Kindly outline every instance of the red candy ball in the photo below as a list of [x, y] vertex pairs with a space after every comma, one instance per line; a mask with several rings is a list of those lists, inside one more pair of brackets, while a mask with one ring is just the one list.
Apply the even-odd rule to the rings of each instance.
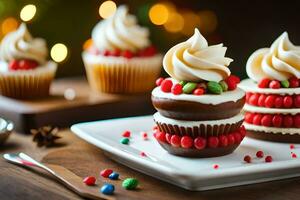
[[272, 124], [272, 115], [268, 114], [267, 114], [263, 116], [261, 120], [261, 125], [263, 126], [270, 127]]
[[239, 129], [240, 135], [241, 133], [241, 135], [243, 139], [246, 135], [247, 134], [246, 129], [244, 125], [242, 125]]
[[205, 139], [201, 137], [198, 137], [194, 139], [194, 144], [195, 148], [197, 148], [199, 150], [204, 149], [206, 146], [206, 139]]
[[108, 50], [105, 50], [103, 53], [104, 56], [110, 56], [111, 54], [112, 53]]
[[173, 85], [172, 81], [170, 79], [166, 79], [162, 81], [161, 84], [161, 89], [162, 91], [167, 93], [171, 92], [171, 89]]
[[26, 70], [35, 69], [38, 65], [38, 63], [36, 61], [32, 60], [20, 60], [19, 63], [19, 69], [22, 70]]
[[290, 96], [285, 96], [283, 99], [283, 106], [286, 108], [291, 108], [293, 104], [293, 98]]
[[181, 141], [181, 137], [177, 135], [172, 135], [171, 140], [171, 145], [175, 147], [180, 147]]
[[255, 114], [248, 112], [245, 114], [245, 122], [250, 123], [248, 124], [252, 124], [253, 123], [253, 119], [255, 115]]
[[164, 132], [157, 131], [155, 134], [155, 138], [160, 141], [162, 142], [166, 142], [166, 136]]
[[272, 156], [266, 156], [265, 161], [266, 162], [272, 162], [273, 160]]
[[269, 84], [271, 80], [267, 78], [262, 79], [258, 84], [258, 87], [261, 88], [268, 88]]
[[249, 104], [252, 105], [257, 106], [259, 97], [259, 94], [255, 94], [251, 95], [251, 97], [249, 99]]
[[265, 100], [265, 107], [271, 108], [274, 107], [275, 95], [268, 95]]
[[262, 115], [260, 114], [255, 114], [253, 118], [253, 124], [257, 125], [261, 125], [261, 121]]
[[171, 139], [172, 135], [167, 133], [166, 132], [165, 138], [166, 136], [166, 140], [170, 145], [171, 143]]
[[181, 146], [184, 148], [191, 148], [193, 145], [193, 139], [191, 137], [187, 136], [183, 136], [181, 139]]
[[283, 121], [283, 117], [280, 115], [274, 115], [272, 121], [273, 126], [277, 127], [281, 127]]
[[263, 151], [257, 151], [256, 156], [258, 158], [263, 158], [264, 156], [264, 155]]
[[280, 86], [280, 82], [276, 80], [272, 80], [269, 84], [269, 87], [273, 89], [279, 89], [281, 85]]
[[128, 59], [130, 59], [134, 56], [133, 52], [129, 51], [130, 50], [126, 50], [122, 52], [122, 56]]
[[249, 100], [252, 95], [252, 93], [250, 92], [246, 92], [246, 96], [245, 99], [246, 97], [246, 102], [249, 103]]
[[95, 185], [96, 179], [96, 178], [92, 176], [87, 176], [89, 177], [85, 177], [83, 181], [85, 184], [90, 186]]
[[113, 171], [114, 170], [109, 169], [105, 169], [101, 171], [100, 174], [102, 177], [108, 178], [109, 176]]
[[294, 127], [299, 128], [300, 128], [300, 114], [296, 114], [298, 115], [294, 116], [294, 121], [293, 119], [294, 123]]
[[205, 92], [206, 91], [202, 88], [198, 88], [194, 90], [193, 93], [195, 95], [203, 95]]
[[226, 82], [228, 86], [228, 90], [232, 90], [236, 89], [237, 85], [240, 81], [239, 77], [232, 75], [231, 75], [224, 81]]
[[20, 69], [19, 68], [19, 61], [15, 60], [12, 60], [9, 64], [8, 68], [9, 66], [9, 70], [13, 70], [12, 71]]
[[219, 140], [218, 137], [217, 137], [211, 136], [213, 137], [209, 137], [208, 140], [208, 146], [212, 148], [217, 148], [219, 144]]
[[155, 83], [156, 83], [157, 86], [160, 86], [162, 82], [162, 81], [165, 79], [161, 77], [157, 79]]
[[239, 144], [242, 140], [241, 134], [238, 132], [237, 132], [233, 133], [233, 134], [235, 141], [236, 144]]
[[121, 50], [119, 49], [115, 49], [115, 50], [111, 52], [111, 56], [119, 57], [121, 54]]
[[226, 136], [222, 135], [223, 136], [219, 136], [219, 138], [220, 146], [224, 147], [228, 146], [228, 138]]
[[295, 88], [299, 87], [299, 80], [295, 77], [293, 77], [289, 79], [289, 84], [290, 88]]
[[234, 144], [235, 142], [235, 138], [233, 134], [228, 134], [227, 139], [228, 137], [228, 144], [229, 146]]
[[274, 102], [275, 109], [276, 108], [281, 108], [283, 104], [283, 97], [281, 96], [276, 96]]
[[124, 137], [128, 137], [126, 138], [130, 137], [131, 133], [130, 131], [124, 131], [122, 135]]
[[182, 85], [180, 84], [176, 84], [172, 86], [174, 87], [171, 88], [171, 92], [175, 95], [183, 94], [182, 93]]
[[289, 115], [285, 115], [283, 118], [283, 126], [287, 128], [294, 126], [293, 125], [293, 117]]
[[257, 104], [258, 106], [263, 107], [265, 106], [265, 100], [267, 96], [265, 94], [261, 94], [258, 99]]
[[294, 105], [296, 108], [300, 108], [300, 95], [296, 95], [295, 97], [294, 95]]
[[244, 158], [244, 161], [247, 163], [251, 163], [251, 157], [248, 155], [247, 154]]

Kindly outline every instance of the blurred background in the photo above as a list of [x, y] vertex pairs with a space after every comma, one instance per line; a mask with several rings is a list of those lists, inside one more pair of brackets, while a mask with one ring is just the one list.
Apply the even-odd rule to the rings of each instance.
[[131, 13], [137, 16], [140, 24], [149, 27], [153, 43], [161, 52], [165, 52], [173, 45], [192, 35], [194, 28], [198, 27], [208, 40], [210, 44], [223, 43], [228, 47], [227, 56], [233, 58], [234, 62], [230, 66], [232, 72], [246, 78], [245, 64], [250, 54], [255, 50], [262, 47], [268, 47], [283, 31], [287, 31], [292, 42], [300, 45], [300, 28], [299, 24], [300, 18], [299, 12], [300, 8], [300, 1], [287, 0], [283, 1], [275, 1], [247, 0], [239, 1], [217, 0], [191, 0], [187, 1], [177, 0], [170, 1], [136, 0], [116, 0], [112, 1], [88, 0], [0, 0], [0, 39], [9, 32], [15, 30], [22, 21], [26, 22], [33, 36], [46, 38], [48, 44], [51, 58], [60, 63], [57, 77], [77, 76], [85, 74], [81, 56], [81, 51], [89, 46], [91, 30], [98, 21], [111, 15], [119, 4], [128, 4]]

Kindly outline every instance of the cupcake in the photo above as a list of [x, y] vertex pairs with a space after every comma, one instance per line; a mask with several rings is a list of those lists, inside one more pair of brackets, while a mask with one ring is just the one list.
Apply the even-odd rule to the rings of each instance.
[[247, 73], [250, 78], [245, 80], [240, 83], [239, 87], [246, 91], [245, 120], [244, 124], [249, 136], [254, 138], [272, 141], [298, 143], [300, 142], [300, 56], [300, 46], [296, 46], [291, 43], [288, 37], [288, 33], [286, 31], [274, 41], [270, 48], [263, 48], [256, 51], [250, 56], [247, 62], [246, 69]]
[[92, 32], [92, 45], [87, 51], [83, 52], [83, 59], [89, 83], [93, 90], [108, 93], [138, 93], [150, 91], [155, 86], [154, 83], [159, 76], [161, 71], [161, 65], [162, 57], [151, 44], [149, 37], [149, 33], [148, 29], [139, 26], [135, 16], [128, 14], [128, 9], [125, 5], [118, 7], [118, 8], [114, 15], [99, 22], [94, 28]]
[[163, 66], [165, 70], [170, 76], [169, 78], [160, 78], [156, 81], [157, 87], [152, 90], [152, 103], [158, 112], [154, 114], [154, 120], [157, 126], [154, 136], [162, 147], [171, 154], [188, 157], [212, 157], [225, 155], [234, 151], [239, 145], [243, 139], [246, 133], [242, 126], [243, 120], [243, 116], [240, 112], [245, 103], [245, 93], [237, 87], [240, 79], [236, 76], [232, 75], [228, 67], [233, 60], [224, 56], [227, 48], [221, 44], [209, 46], [206, 40], [196, 28], [194, 35], [186, 41], [178, 44], [170, 49], [163, 58]]
[[23, 22], [17, 30], [6, 35], [3, 39], [0, 46], [0, 91], [1, 95], [13, 98], [22, 99], [29, 99], [45, 97], [49, 95], [49, 91], [50, 85], [55, 75], [57, 66], [56, 63], [47, 60], [48, 51], [45, 40], [38, 38], [33, 38], [28, 31], [26, 26]]

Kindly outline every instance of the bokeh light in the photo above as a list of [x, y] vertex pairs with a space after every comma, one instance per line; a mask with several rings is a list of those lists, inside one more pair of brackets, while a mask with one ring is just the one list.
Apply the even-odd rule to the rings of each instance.
[[67, 45], [65, 45], [61, 43], [58, 43], [54, 45], [51, 49], [50, 54], [52, 59], [57, 62], [61, 62], [65, 60], [68, 54], [68, 50], [66, 46]]
[[115, 2], [111, 1], [106, 1], [102, 3], [99, 8], [99, 14], [103, 19], [104, 17], [104, 19], [109, 17], [116, 11], [117, 7]]
[[[194, 33], [194, 29], [200, 27], [200, 17], [196, 14], [191, 11], [184, 11], [183, 10], [182, 15], [184, 19], [184, 26], [182, 30], [181, 31], [184, 35], [189, 36], [190, 36]], [[200, 30], [201, 32], [201, 29]]]
[[200, 30], [204, 33], [206, 34], [214, 32], [216, 30], [218, 22], [216, 14], [212, 11], [208, 10], [203, 10], [205, 11], [200, 11], [198, 14], [200, 18]]
[[3, 35], [5, 35], [10, 32], [16, 30], [18, 26], [18, 22], [15, 18], [11, 17], [9, 17], [4, 20], [3, 21], [1, 25], [1, 31]]
[[151, 22], [156, 25], [162, 25], [167, 22], [169, 16], [169, 12], [167, 6], [163, 4], [159, 3], [154, 5], [150, 8], [149, 15], [149, 17]]
[[165, 29], [170, 32], [179, 32], [183, 29], [184, 25], [184, 20], [180, 13], [174, 12], [172, 13], [170, 13], [168, 21], [164, 24]]
[[23, 21], [27, 22], [25, 21], [30, 21], [35, 16], [36, 12], [36, 6], [32, 4], [30, 4], [25, 6], [24, 6], [21, 11], [20, 13], [20, 17]]

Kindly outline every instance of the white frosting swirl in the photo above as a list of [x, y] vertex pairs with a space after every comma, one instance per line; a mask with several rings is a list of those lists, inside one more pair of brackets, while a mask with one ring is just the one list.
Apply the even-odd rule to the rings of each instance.
[[123, 5], [118, 7], [117, 11], [110, 17], [106, 19], [99, 22], [94, 28], [92, 32], [92, 39], [96, 47], [100, 50], [115, 50], [115, 49], [136, 51], [140, 49], [143, 49], [150, 45], [149, 36], [149, 32], [147, 28], [141, 27], [137, 24], [137, 20], [135, 16], [128, 14], [128, 8]]
[[250, 56], [247, 62], [246, 67], [247, 73], [250, 78], [256, 81], [259, 81], [264, 78], [268, 78], [283, 81], [281, 80], [286, 80], [293, 76], [299, 78], [300, 78], [300, 46], [296, 46], [291, 43], [288, 37], [288, 33], [284, 32], [283, 34], [274, 41], [270, 48], [263, 48], [256, 51]]
[[23, 22], [17, 30], [6, 35], [3, 39], [0, 46], [0, 60], [7, 62], [9, 62], [16, 59], [16, 60], [21, 59], [28, 59], [37, 61], [40, 64], [44, 64], [46, 61], [48, 53], [48, 51], [45, 40], [40, 38], [32, 38], [32, 37], [28, 31], [26, 26]]
[[215, 81], [219, 82], [229, 76], [231, 72], [227, 66], [233, 61], [232, 59], [225, 57], [225, 55], [227, 48], [221, 44], [209, 46], [205, 38], [201, 34], [198, 29], [195, 29], [195, 33], [191, 38], [184, 42], [180, 43], [173, 47], [168, 51], [164, 57], [163, 64], [165, 71], [173, 78], [179, 80], [192, 81], [197, 82], [202, 80], [211, 81]]

